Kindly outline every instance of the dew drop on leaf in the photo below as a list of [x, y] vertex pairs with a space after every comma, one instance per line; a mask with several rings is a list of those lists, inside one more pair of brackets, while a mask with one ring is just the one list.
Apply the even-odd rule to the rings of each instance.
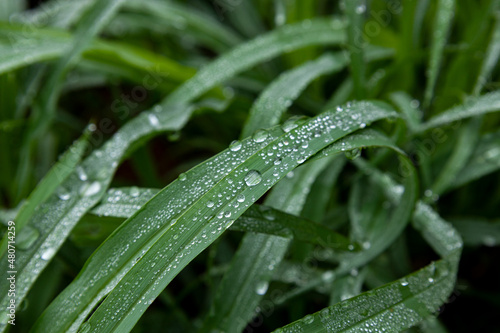
[[259, 171], [254, 170], [250, 170], [245, 177], [244, 180], [247, 186], [254, 186], [258, 184], [262, 181], [262, 176]]
[[89, 184], [90, 183], [84, 183], [80, 189], [80, 194], [84, 196], [91, 196], [98, 193], [101, 189], [101, 185], [99, 182], [95, 181]]
[[179, 181], [185, 181], [187, 179], [187, 175], [184, 173], [179, 174], [179, 178], [178, 176]]
[[53, 256], [55, 254], [56, 250], [55, 248], [48, 248], [42, 253], [41, 258], [43, 260], [50, 260]]
[[138, 188], [136, 187], [132, 187], [130, 190], [130, 196], [136, 198], [134, 197], [138, 197], [140, 193]]
[[230, 146], [229, 146], [231, 151], [239, 151], [241, 149], [242, 145], [240, 141], [236, 140], [235, 140], [231, 142]]
[[268, 138], [269, 134], [266, 130], [257, 130], [252, 137], [253, 141], [259, 143], [263, 142]]
[[263, 295], [267, 292], [269, 284], [267, 281], [262, 281], [257, 284], [255, 291], [258, 295]]

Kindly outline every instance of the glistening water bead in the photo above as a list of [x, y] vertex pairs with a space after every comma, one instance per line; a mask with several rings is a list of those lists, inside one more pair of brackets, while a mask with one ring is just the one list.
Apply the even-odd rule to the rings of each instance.
[[262, 181], [262, 175], [256, 170], [250, 170], [245, 177], [244, 180], [247, 186], [254, 186], [258, 184]]

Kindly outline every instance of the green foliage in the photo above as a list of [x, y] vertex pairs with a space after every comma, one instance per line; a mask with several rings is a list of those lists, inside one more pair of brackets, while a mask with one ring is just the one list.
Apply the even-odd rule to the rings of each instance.
[[[500, 1], [488, 0], [472, 5], [454, 0], [420, 1], [355, 0], [336, 3], [325, 1], [172, 1], [162, 0], [66, 1], [48, 0], [28, 10], [24, 0], [6, 0], [0, 7], [0, 216], [2, 239], [0, 251], [0, 332], [148, 332], [152, 331], [249, 332], [344, 332], [494, 330], [499, 324], [481, 310], [488, 306], [499, 310], [497, 284], [482, 282], [498, 280], [496, 249], [500, 240], [498, 218], [500, 163], [500, 93], [498, 79]], [[463, 317], [479, 318], [486, 324], [463, 324]], [[482, 272], [480, 276], [468, 274], [472, 268]], [[479, 265], [469, 258], [483, 258]], [[464, 293], [465, 301], [453, 302]]]

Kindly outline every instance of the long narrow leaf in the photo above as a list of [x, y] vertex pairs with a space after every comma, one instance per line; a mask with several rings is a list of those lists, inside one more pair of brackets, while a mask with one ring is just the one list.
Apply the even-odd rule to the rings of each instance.
[[[352, 105], [349, 112], [340, 113], [330, 112], [309, 121], [286, 134], [278, 127], [266, 135], [237, 144], [212, 159], [192, 170], [184, 177], [168, 186], [117, 230], [89, 260], [85, 268], [78, 277], [52, 304], [38, 322], [38, 330], [45, 331], [76, 330], [91, 310], [108, 292], [112, 291], [92, 316], [89, 324], [94, 330], [103, 331], [121, 328], [129, 331], [151, 302], [182, 268], [214, 240], [253, 202], [279, 179], [315, 152], [344, 135], [378, 119], [396, 114], [383, 105], [361, 102]], [[168, 200], [173, 193], [177, 193], [184, 188], [188, 194], [179, 201]], [[138, 271], [148, 271], [151, 277], [138, 282], [134, 277]], [[292, 146], [297, 140], [304, 141], [296, 154]], [[131, 283], [137, 283], [134, 294], [130, 294], [127, 286]], [[240, 194], [245, 198], [244, 205], [237, 201]], [[122, 241], [123, 237], [136, 239], [131, 243]], [[181, 248], [186, 251], [182, 257], [177, 256]], [[117, 253], [110, 262], [109, 253]], [[236, 189], [236, 193], [227, 191], [228, 187]], [[114, 320], [110, 320], [109, 312], [114, 313]], [[264, 163], [270, 159], [279, 163]], [[359, 115], [355, 119], [351, 118], [352, 113]], [[268, 152], [274, 152], [270, 158]], [[240, 152], [235, 156], [234, 151]]]

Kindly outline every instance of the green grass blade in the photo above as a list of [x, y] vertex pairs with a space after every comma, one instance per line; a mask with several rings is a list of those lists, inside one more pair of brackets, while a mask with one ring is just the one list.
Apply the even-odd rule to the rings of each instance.
[[282, 115], [290, 105], [306, 87], [309, 83], [319, 76], [341, 70], [345, 66], [347, 62], [344, 56], [340, 54], [326, 54], [315, 60], [308, 62], [283, 74], [277, 79], [269, 85], [265, 89], [253, 105], [250, 111], [249, 115], [242, 131], [241, 137], [245, 137], [251, 135], [256, 129], [269, 127], [278, 124]]
[[[180, 82], [186, 80], [195, 74], [195, 70], [189, 67], [181, 65], [163, 56], [156, 54], [145, 49], [141, 49], [122, 43], [100, 40], [96, 40], [87, 47], [82, 55], [84, 61], [99, 64], [102, 70], [126, 77], [134, 78], [138, 77], [137, 82], [143, 83], [144, 73], [151, 73], [164, 79]], [[18, 69], [29, 65], [48, 60], [52, 60], [62, 55], [69, 47], [73, 36], [66, 32], [53, 29], [31, 29], [25, 32], [22, 26], [0, 22], [0, 70], [0, 74]], [[140, 75], [131, 75], [134, 69], [140, 71]], [[2, 37], [4, 37], [9, 41], [1, 42]], [[22, 42], [29, 39], [30, 43]]]
[[393, 102], [398, 108], [401, 112], [406, 122], [407, 126], [412, 133], [418, 132], [421, 124], [421, 120], [422, 116], [420, 110], [416, 107], [414, 100], [408, 95], [402, 92], [394, 92], [390, 97]]
[[[232, 261], [229, 269], [218, 288], [216, 297], [212, 308], [215, 315], [208, 317], [202, 331], [210, 332], [215, 329], [230, 332], [242, 331], [254, 315], [256, 308], [266, 293], [275, 269], [282, 260], [290, 243], [290, 239], [285, 239], [280, 237], [250, 234], [246, 234]], [[285, 179], [276, 186], [266, 200], [266, 204], [272, 207], [281, 209], [292, 214], [299, 214], [305, 202], [308, 190], [317, 176], [326, 165], [327, 160], [307, 165], [296, 170], [292, 179]]]
[[[329, 112], [310, 120], [286, 134], [279, 128], [275, 128], [263, 142], [256, 142], [252, 139], [245, 140], [241, 146], [235, 145], [203, 164], [186, 173], [186, 180], [173, 182], [125, 223], [96, 251], [76, 280], [52, 303], [38, 323], [37, 328], [41, 331], [75, 330], [104, 295], [113, 290], [93, 315], [90, 325], [95, 329], [104, 331], [118, 327], [129, 330], [154, 298], [183, 267], [222, 233], [246, 208], [278, 180], [305, 159], [331, 142], [376, 120], [396, 115], [387, 105], [378, 103], [361, 102], [352, 104], [347, 112]], [[216, 195], [226, 188], [239, 185], [246, 202], [235, 207], [237, 199], [231, 196], [229, 201], [219, 199]], [[308, 141], [307, 149], [303, 144], [299, 149], [305, 154], [291, 154], [290, 135]], [[280, 164], [266, 164], [259, 153], [266, 155], [273, 150], [274, 154], [283, 151]], [[134, 294], [124, 299], [123, 294], [131, 281], [139, 283]], [[139, 270], [144, 273], [146, 266], [151, 278], [139, 281], [134, 278]], [[169, 199], [174, 193], [178, 194], [184, 186], [189, 195], [181, 196], [181, 201]], [[179, 249], [187, 247], [188, 254], [179, 259], [172, 247]], [[122, 253], [110, 262], [109, 253]], [[116, 312], [114, 320], [109, 320], [108, 311]], [[122, 241], [123, 237], [137, 240], [131, 243]], [[253, 169], [259, 170], [262, 179], [254, 172], [248, 173]], [[226, 209], [231, 213], [230, 217], [225, 216]], [[99, 163], [89, 160], [90, 166]], [[256, 186], [245, 186], [244, 177], [248, 184]], [[182, 232], [187, 226], [189, 233]], [[166, 123], [165, 118], [158, 123]], [[127, 127], [137, 125], [132, 122]], [[149, 116], [144, 113], [144, 120]], [[134, 136], [138, 135], [135, 127]], [[226, 183], [229, 178], [233, 183]], [[233, 158], [236, 163], [232, 165]]]
[[483, 136], [475, 148], [473, 154], [468, 162], [457, 176], [452, 185], [453, 188], [461, 186], [469, 182], [477, 179], [500, 169], [500, 132], [495, 132]]
[[354, 97], [359, 100], [365, 98], [366, 94], [366, 88], [365, 83], [366, 81], [364, 51], [364, 47], [365, 43], [363, 34], [364, 30], [364, 16], [367, 8], [365, 0], [352, 0], [344, 2], [346, 16], [349, 22], [347, 32], [348, 36], [347, 49], [349, 50], [350, 62], [350, 68], [353, 81]]
[[148, 21], [157, 19], [164, 29], [165, 25], [173, 27], [172, 31], [176, 31], [183, 34], [190, 34], [215, 50], [223, 51], [242, 42], [242, 39], [236, 33], [204, 13], [196, 11], [179, 3], [160, 1], [151, 1], [145, 2], [138, 0], [128, 1], [124, 4], [124, 8], [131, 11], [147, 14]]
[[500, 245], [500, 221], [496, 220], [491, 221], [481, 218], [460, 218], [452, 221], [453, 225], [461, 235], [463, 237], [464, 245], [474, 247], [483, 246], [487, 246], [491, 247]]
[[427, 72], [427, 82], [424, 95], [424, 107], [427, 108], [430, 106], [434, 93], [439, 71], [443, 60], [443, 52], [449, 32], [451, 27], [455, 9], [455, 0], [438, 0], [437, 3], [430, 49], [429, 60]]
[[[22, 205], [15, 219], [16, 225], [16, 230], [20, 238], [23, 235], [22, 230], [34, 213], [35, 209], [51, 196], [59, 186], [70, 174], [74, 172], [76, 166], [80, 161], [84, 153], [88, 147], [88, 132], [82, 138], [75, 142], [43, 178]], [[0, 244], [0, 256], [4, 255], [7, 248], [7, 233]], [[29, 232], [37, 234], [37, 232], [30, 228]], [[23, 246], [18, 244], [18, 246]]]
[[[345, 250], [352, 249], [352, 243], [345, 237], [321, 225], [301, 217], [296, 216], [267, 206], [253, 205], [239, 218], [230, 226], [230, 230], [237, 231], [260, 233], [295, 239], [313, 244], [321, 245], [341, 250]], [[129, 218], [161, 190], [155, 189], [131, 187], [133, 188], [111, 188], [102, 199], [102, 203], [93, 208], [91, 213], [98, 216], [120, 218]]]
[[98, 1], [84, 14], [76, 28], [74, 36], [69, 47], [57, 61], [50, 73], [38, 96], [37, 111], [32, 114], [29, 120], [27, 131], [20, 149], [20, 153], [19, 166], [16, 175], [16, 180], [19, 185], [17, 196], [19, 200], [24, 194], [29, 177], [32, 161], [32, 155], [36, 141], [46, 133], [56, 114], [57, 101], [62, 87], [62, 81], [66, 73], [80, 58], [83, 51], [102, 28], [119, 8], [121, 4], [124, 0], [113, 0], [104, 2]]
[[481, 120], [478, 116], [477, 118], [470, 119], [460, 131], [457, 142], [451, 155], [445, 165], [441, 169], [441, 171], [437, 177], [430, 190], [432, 191], [433, 195], [440, 195], [447, 190], [452, 183], [456, 180], [459, 173], [463, 168], [476, 148], [476, 144], [478, 139]]
[[[189, 116], [189, 110], [183, 109], [171, 109], [169, 114], [162, 112], [143, 113], [124, 126], [101, 148], [93, 151], [58, 188], [35, 212], [30, 219], [27, 225], [34, 229], [38, 230], [38, 237], [25, 249], [16, 252], [17, 285], [16, 304], [20, 304], [39, 275], [53, 257], [79, 219], [98, 202], [106, 189], [120, 161], [128, 151], [129, 147], [140, 140], [168, 130], [176, 130], [182, 127]], [[0, 304], [7, 306], [8, 299], [6, 295], [8, 288], [7, 280], [2, 278], [0, 285], [0, 295], [5, 295], [1, 299]], [[7, 265], [7, 258], [4, 254], [0, 260], [0, 264]]]
[[228, 53], [220, 57], [202, 69], [190, 80], [170, 94], [165, 101], [166, 105], [187, 103], [199, 97], [216, 85], [261, 62], [273, 58], [279, 54], [312, 45], [322, 45], [341, 44], [345, 39], [345, 23], [338, 19], [315, 19], [310, 22], [305, 29], [302, 23], [284, 26], [276, 30], [263, 35], [237, 47]]
[[477, 97], [470, 97], [462, 104], [447, 110], [431, 118], [426, 122], [421, 126], [421, 131], [449, 124], [453, 122], [472, 117], [494, 112], [500, 111], [500, 91], [496, 91]]
[[[401, 279], [324, 309], [275, 331], [280, 333], [301, 331], [314, 332], [326, 332], [357, 331], [371, 328], [376, 329], [382, 321], [385, 329], [397, 331], [409, 328], [431, 316], [447, 299], [454, 286], [462, 246], [462, 242], [460, 237], [450, 224], [444, 221], [428, 206], [420, 202], [413, 217], [415, 226], [434, 249], [444, 258], [432, 263], [424, 268]], [[387, 184], [389, 188], [393, 185]]]
[[230, 230], [268, 234], [288, 238], [292, 238], [296, 240], [318, 245], [320, 245], [338, 250], [353, 251], [353, 244], [344, 236], [326, 227], [301, 217], [290, 214], [265, 206], [255, 206], [246, 211], [230, 228]]
[[479, 95], [498, 62], [500, 55], [500, 15], [498, 11], [495, 14], [495, 25], [494, 25], [490, 43], [489, 44], [477, 80], [473, 90], [475, 95]]

